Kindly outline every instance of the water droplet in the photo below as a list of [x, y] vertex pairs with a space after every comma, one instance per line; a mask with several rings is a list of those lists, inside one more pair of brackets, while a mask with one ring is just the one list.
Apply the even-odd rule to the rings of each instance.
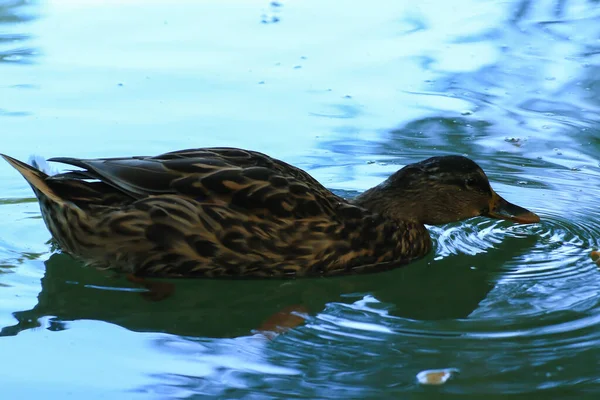
[[526, 181], [518, 181], [518, 184], [521, 185], [526, 185], [529, 183]]

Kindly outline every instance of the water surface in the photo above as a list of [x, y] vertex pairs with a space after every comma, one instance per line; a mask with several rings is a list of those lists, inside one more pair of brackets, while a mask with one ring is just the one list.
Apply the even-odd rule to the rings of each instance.
[[[234, 146], [261, 151], [302, 167], [336, 192], [351, 197], [379, 182], [403, 165], [439, 154], [465, 154], [480, 163], [501, 195], [540, 214], [542, 223], [524, 226], [478, 218], [432, 229], [435, 253], [402, 269], [368, 276], [288, 281], [178, 281], [173, 297], [153, 303], [140, 296], [141, 289], [115, 273], [90, 269], [53, 250], [30, 187], [6, 164], [0, 166], [0, 350], [0, 379], [5, 396], [24, 398], [199, 398], [210, 395], [226, 398], [436, 398], [441, 393], [461, 399], [513, 395], [524, 398], [596, 398], [600, 390], [598, 368], [600, 357], [600, 275], [588, 252], [600, 246], [599, 168], [600, 134], [600, 8], [597, 1], [391, 1], [344, 4], [332, 1], [126, 1], [58, 1], [39, 2], [0, 0], [0, 150], [15, 157], [150, 155], [189, 147]], [[299, 303], [309, 310], [306, 323], [270, 341], [252, 332], [274, 313]], [[443, 386], [424, 387], [415, 380], [419, 371], [452, 367], [461, 371]]]

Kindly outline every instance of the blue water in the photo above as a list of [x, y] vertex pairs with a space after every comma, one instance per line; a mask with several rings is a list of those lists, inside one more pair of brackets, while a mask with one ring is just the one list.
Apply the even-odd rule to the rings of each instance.
[[[53, 0], [44, 2], [0, 0], [0, 151], [25, 161], [32, 155], [90, 157], [149, 155], [190, 147], [233, 146], [257, 150], [302, 167], [338, 194], [352, 196], [374, 185], [402, 166], [437, 154], [465, 154], [480, 163], [500, 195], [541, 215], [541, 224], [521, 226], [478, 218], [433, 229], [434, 254], [403, 269], [368, 276], [288, 281], [177, 281], [174, 296], [155, 303], [140, 297], [141, 289], [113, 272], [90, 269], [53, 250], [31, 189], [8, 164], [0, 164], [0, 263], [0, 382], [5, 398], [224, 398], [438, 398], [441, 394], [457, 398], [597, 398], [600, 388], [597, 370], [600, 360], [600, 276], [588, 253], [600, 246], [600, 159], [600, 6], [597, 1], [385, 1], [377, 2], [224, 0], [220, 1], [156, 0], [139, 1]], [[308, 308], [307, 322], [270, 341], [253, 332], [274, 313], [296, 303]], [[442, 386], [427, 386], [416, 381], [419, 371], [452, 367], [460, 372]]]

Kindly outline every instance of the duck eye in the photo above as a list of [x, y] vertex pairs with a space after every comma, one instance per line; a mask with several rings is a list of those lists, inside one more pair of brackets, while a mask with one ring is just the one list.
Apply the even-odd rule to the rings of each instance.
[[465, 180], [465, 184], [467, 187], [471, 187], [475, 186], [476, 182], [476, 179], [472, 177], [470, 177]]

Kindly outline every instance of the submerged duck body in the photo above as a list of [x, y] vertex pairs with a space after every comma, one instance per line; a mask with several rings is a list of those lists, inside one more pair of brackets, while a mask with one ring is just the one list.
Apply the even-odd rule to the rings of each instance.
[[424, 224], [438, 224], [484, 215], [526, 223], [540, 221], [535, 214], [505, 201], [492, 190], [485, 174], [472, 160], [458, 156], [435, 157], [404, 167], [378, 186], [349, 201], [332, 193], [303, 170], [258, 152], [232, 148], [202, 148], [170, 152], [158, 156], [97, 159], [56, 158], [48, 160], [68, 164], [82, 169], [51, 176], [33, 167], [7, 156], [2, 156], [24, 176], [37, 196], [45, 223], [62, 250], [92, 265], [115, 269], [141, 276], [234, 278], [239, 277], [274, 278], [313, 276], [328, 276], [385, 270], [399, 266], [426, 255], [431, 249], [431, 239]]

